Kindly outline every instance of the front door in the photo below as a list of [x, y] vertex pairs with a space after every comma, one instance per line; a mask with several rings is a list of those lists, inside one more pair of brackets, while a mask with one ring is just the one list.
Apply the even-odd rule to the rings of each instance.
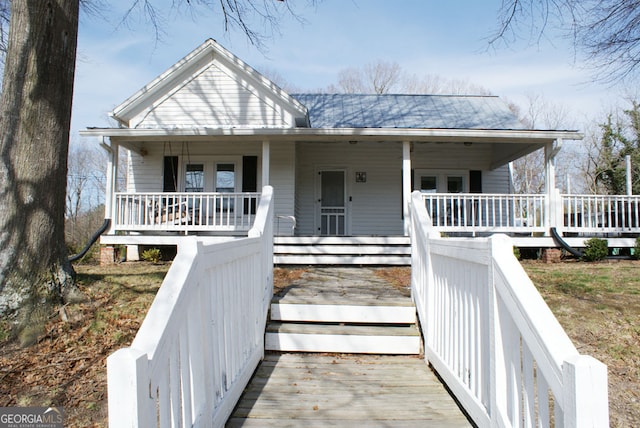
[[319, 172], [320, 178], [319, 221], [318, 232], [323, 236], [343, 236], [347, 234], [346, 207], [345, 170], [326, 170]]

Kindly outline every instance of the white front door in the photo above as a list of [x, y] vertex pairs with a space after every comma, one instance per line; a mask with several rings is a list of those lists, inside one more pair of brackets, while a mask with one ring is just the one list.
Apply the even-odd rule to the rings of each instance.
[[344, 170], [324, 170], [319, 172], [320, 177], [319, 220], [318, 232], [323, 236], [343, 236], [347, 234], [346, 198], [345, 177], [346, 174]]

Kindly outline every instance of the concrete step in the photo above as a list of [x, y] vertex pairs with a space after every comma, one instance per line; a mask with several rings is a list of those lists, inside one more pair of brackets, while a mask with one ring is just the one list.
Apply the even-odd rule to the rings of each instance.
[[265, 349], [269, 351], [354, 353], [375, 354], [416, 355], [421, 353], [421, 341], [419, 332], [415, 324], [371, 325], [355, 324], [271, 322], [267, 327], [265, 338]]

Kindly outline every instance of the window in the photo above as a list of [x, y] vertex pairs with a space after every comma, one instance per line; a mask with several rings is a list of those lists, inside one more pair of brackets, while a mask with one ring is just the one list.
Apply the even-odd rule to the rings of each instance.
[[[235, 175], [235, 164], [231, 163], [216, 163], [215, 188], [215, 192], [226, 193], [230, 193], [235, 192], [235, 184], [236, 180]], [[235, 200], [231, 197], [223, 197], [222, 202], [222, 206], [215, 209], [218, 211], [222, 210], [226, 212], [229, 211], [233, 211], [235, 207]]]
[[420, 189], [422, 193], [437, 193], [437, 177], [435, 176], [421, 176], [420, 179], [421, 186]]
[[461, 176], [447, 176], [447, 192], [450, 193], [462, 193], [464, 189], [463, 182], [463, 177]]
[[415, 183], [421, 187], [417, 189], [424, 193], [463, 193], [467, 191], [468, 171], [452, 170], [415, 170]]
[[215, 192], [235, 192], [235, 164], [231, 163], [219, 163], [216, 165]]
[[185, 162], [181, 166], [181, 179], [179, 183], [180, 191], [189, 192], [211, 192], [230, 193], [240, 191], [243, 186], [242, 167], [241, 158], [228, 156], [221, 157], [205, 156], [199, 156], [195, 159], [191, 159]]
[[185, 185], [185, 192], [204, 192], [204, 164], [186, 164]]

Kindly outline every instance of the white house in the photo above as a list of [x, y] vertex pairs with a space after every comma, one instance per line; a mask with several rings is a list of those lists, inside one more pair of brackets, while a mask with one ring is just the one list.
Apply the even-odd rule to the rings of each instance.
[[[408, 235], [408, 201], [412, 190], [421, 190], [435, 226], [448, 233], [482, 234], [500, 232], [548, 236], [551, 226], [573, 234], [581, 231], [628, 232], [637, 225], [637, 201], [624, 200], [623, 223], [612, 222], [612, 207], [606, 208], [598, 201], [567, 201], [555, 191], [554, 158], [563, 140], [582, 138], [578, 131], [526, 129], [498, 97], [482, 96], [311, 94], [289, 94], [214, 41], [208, 40], [113, 110], [111, 115], [119, 124], [119, 128], [90, 128], [81, 134], [101, 138], [103, 146], [111, 153], [105, 217], [112, 219], [110, 230], [101, 238], [102, 244], [153, 245], [177, 243], [185, 233], [228, 237], [248, 231], [262, 186], [271, 185], [274, 189], [277, 234], [282, 240], [309, 237], [402, 237]], [[542, 148], [546, 153], [547, 192], [542, 195], [511, 195], [509, 162]], [[121, 149], [127, 150], [128, 161], [126, 192], [117, 193], [114, 184], [119, 173], [116, 160]], [[629, 203], [635, 203], [635, 224], [629, 220]], [[591, 204], [600, 208], [586, 214]], [[555, 246], [550, 237], [543, 246]], [[608, 222], [597, 216], [601, 214], [610, 216]]]

